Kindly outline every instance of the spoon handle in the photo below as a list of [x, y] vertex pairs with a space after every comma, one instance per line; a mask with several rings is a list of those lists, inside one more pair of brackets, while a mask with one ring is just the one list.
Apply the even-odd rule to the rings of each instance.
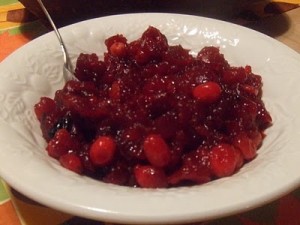
[[[39, 4], [45, 15], [49, 21], [57, 37], [61, 47], [63, 53], [64, 65], [64, 73], [65, 79], [69, 80], [70, 79], [69, 75], [72, 74], [73, 74], [71, 67], [67, 50], [65, 46], [62, 38], [60, 33], [50, 15], [48, 11], [44, 5], [42, 1], [43, 0], [37, 0], [37, 1]], [[66, 77], [65, 72], [69, 73], [68, 74]], [[66, 70], [68, 71], [65, 71]]]

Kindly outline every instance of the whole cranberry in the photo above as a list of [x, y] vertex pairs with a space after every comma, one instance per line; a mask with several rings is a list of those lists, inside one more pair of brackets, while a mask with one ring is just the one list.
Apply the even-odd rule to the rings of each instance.
[[100, 136], [94, 141], [90, 148], [90, 152], [89, 152], [92, 163], [93, 163], [97, 166], [104, 166], [108, 164], [113, 160], [116, 150], [116, 146], [115, 142], [113, 138], [109, 136]]
[[223, 177], [232, 175], [235, 171], [237, 163], [236, 153], [235, 152], [234, 147], [228, 144], [219, 144], [211, 149], [210, 161], [210, 165], [213, 172], [217, 177]]
[[222, 90], [219, 84], [215, 82], [209, 81], [202, 84], [197, 85], [193, 90], [193, 96], [198, 100], [201, 102], [206, 103], [212, 103], [216, 101], [220, 98]]
[[167, 178], [163, 170], [152, 166], [147, 165], [141, 166], [143, 165], [138, 165], [134, 168], [134, 172], [135, 178], [139, 186], [145, 188], [162, 188], [167, 187]]
[[83, 171], [83, 166], [81, 161], [79, 157], [74, 153], [68, 153], [64, 155], [63, 155], [59, 158], [59, 162], [60, 162], [62, 166], [76, 173], [81, 174]]
[[54, 158], [58, 159], [63, 155], [67, 154], [67, 153], [72, 151], [76, 152], [79, 148], [78, 142], [74, 140], [71, 136], [69, 132], [65, 129], [61, 129], [56, 132], [54, 137], [49, 142], [46, 148], [47, 151], [50, 156]]
[[164, 140], [160, 135], [152, 134], [148, 135], [144, 141], [143, 146], [146, 157], [151, 164], [152, 165], [158, 167], [165, 167], [170, 161], [171, 157], [171, 153], [169, 148], [167, 144]]

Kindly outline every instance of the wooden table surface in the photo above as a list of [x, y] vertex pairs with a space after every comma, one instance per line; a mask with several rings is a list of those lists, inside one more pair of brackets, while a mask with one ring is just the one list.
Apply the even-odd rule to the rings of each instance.
[[300, 8], [297, 8], [280, 15], [268, 18], [259, 22], [251, 27], [270, 36], [285, 44], [299, 53], [300, 53]]

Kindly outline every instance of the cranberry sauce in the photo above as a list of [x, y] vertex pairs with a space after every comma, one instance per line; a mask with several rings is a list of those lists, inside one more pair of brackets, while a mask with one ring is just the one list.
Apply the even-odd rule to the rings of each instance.
[[271, 124], [272, 120], [261, 99], [262, 93], [262, 77], [253, 73], [250, 66], [240, 67], [231, 67], [217, 47], [204, 47], [196, 56], [192, 56], [188, 50], [179, 45], [170, 46], [165, 36], [157, 28], [149, 27], [139, 39], [130, 42], [122, 35], [115, 35], [105, 41], [107, 48], [102, 61], [96, 54], [80, 54], [78, 58], [75, 73], [77, 80], [68, 81], [61, 90], [56, 91], [54, 98], [42, 97], [34, 107], [37, 118], [40, 122], [43, 136], [47, 142], [47, 151], [50, 156], [55, 158], [66, 168], [78, 173], [106, 182], [121, 185], [150, 188], [160, 188], [200, 184], [222, 177], [231, 175], [249, 161], [255, 158], [264, 138], [264, 132]]

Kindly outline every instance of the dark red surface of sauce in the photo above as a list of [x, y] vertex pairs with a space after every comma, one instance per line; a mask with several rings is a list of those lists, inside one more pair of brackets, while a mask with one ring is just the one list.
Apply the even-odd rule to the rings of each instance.
[[102, 60], [95, 54], [80, 54], [78, 58], [75, 73], [77, 80], [68, 81], [62, 89], [57, 91], [54, 98], [43, 97], [35, 106], [35, 113], [40, 122], [43, 135], [48, 144], [46, 149], [49, 155], [57, 159], [65, 167], [73, 171], [105, 182], [128, 186], [151, 188], [159, 188], [200, 184], [222, 177], [232, 175], [246, 163], [255, 158], [264, 138], [264, 132], [271, 124], [272, 120], [261, 99], [262, 93], [262, 77], [253, 73], [250, 66], [240, 67], [231, 67], [217, 47], [208, 46], [201, 49], [197, 55], [193, 56], [180, 45], [170, 46], [165, 36], [157, 28], [149, 27], [138, 40], [130, 42], [122, 35], [115, 35], [105, 41], [107, 49]]

